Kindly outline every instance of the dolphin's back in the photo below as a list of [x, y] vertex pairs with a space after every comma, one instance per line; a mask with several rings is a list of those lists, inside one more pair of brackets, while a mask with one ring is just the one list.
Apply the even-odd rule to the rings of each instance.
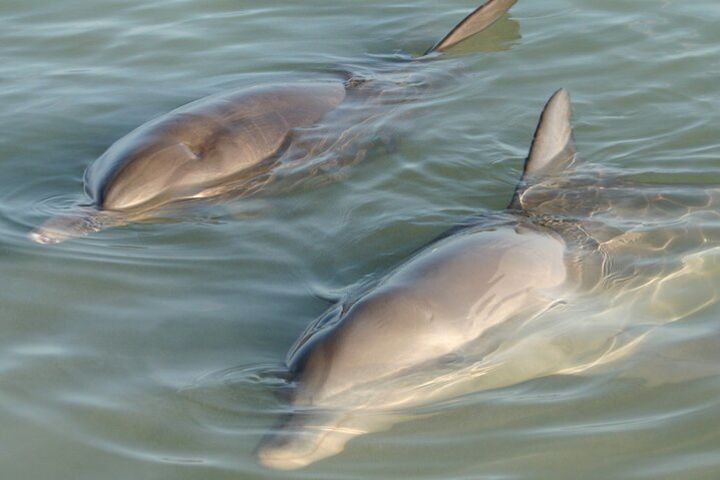
[[479, 231], [455, 235], [431, 247], [395, 271], [379, 286], [348, 309], [331, 333], [320, 332], [316, 343], [312, 337], [300, 349], [313, 349], [304, 361], [300, 374], [301, 386], [295, 402], [332, 407], [334, 397], [363, 384], [398, 373], [413, 366], [451, 353], [536, 300], [536, 293], [562, 284], [566, 279], [565, 246], [562, 240], [542, 230], [508, 226], [491, 231]]
[[201, 194], [203, 190], [277, 155], [287, 147], [294, 129], [312, 126], [341, 103], [345, 96], [343, 83], [326, 83], [284, 87], [273, 86], [236, 92], [191, 103], [140, 127], [115, 143], [87, 169], [85, 176], [86, 190], [97, 208], [105, 210], [123, 210]]

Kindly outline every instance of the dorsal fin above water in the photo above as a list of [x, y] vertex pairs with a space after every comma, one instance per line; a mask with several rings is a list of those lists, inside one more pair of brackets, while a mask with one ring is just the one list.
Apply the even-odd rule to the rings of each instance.
[[546, 105], [541, 116], [524, 169], [524, 176], [537, 174], [545, 172], [557, 171], [565, 167], [574, 159], [575, 151], [571, 122], [572, 110], [570, 95], [568, 91], [563, 88], [554, 93]]
[[435, 52], [442, 52], [451, 47], [456, 45], [470, 37], [485, 30], [503, 17], [518, 0], [489, 0], [478, 8], [464, 19], [451, 30], [449, 34], [428, 51], [425, 55]]
[[528, 156], [525, 162], [522, 177], [517, 186], [509, 208], [516, 209], [522, 209], [521, 196], [524, 190], [544, 177], [552, 175], [568, 167], [574, 160], [576, 151], [574, 146], [573, 133], [571, 124], [572, 110], [570, 95], [568, 91], [563, 88], [554, 93], [546, 105], [540, 118]]

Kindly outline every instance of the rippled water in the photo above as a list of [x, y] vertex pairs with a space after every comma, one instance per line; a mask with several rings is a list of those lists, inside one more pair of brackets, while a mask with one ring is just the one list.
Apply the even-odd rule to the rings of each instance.
[[[372, 74], [401, 61], [406, 53], [421, 54], [476, 5], [465, 0], [363, 1], [310, 0], [301, 2], [247, 0], [55, 2], [4, 0], [0, 5], [0, 293], [0, 477], [5, 478], [60, 479], [385, 478], [461, 479], [614, 478], [714, 479], [720, 476], [720, 326], [716, 288], [720, 279], [718, 193], [720, 182], [720, 98], [715, 80], [720, 72], [720, 11], [715, 2], [520, 0], [510, 17], [454, 53], [427, 63], [428, 88], [374, 123], [367, 137], [390, 131], [393, 148], [373, 148], [366, 161], [333, 173], [332, 182], [311, 182], [225, 206], [194, 209], [185, 220], [115, 229], [53, 247], [30, 244], [25, 235], [42, 220], [82, 200], [82, 172], [110, 143], [151, 118], [203, 96], [245, 86], [335, 78], [338, 68]], [[340, 298], [383, 274], [440, 233], [473, 214], [503, 209], [511, 195], [541, 107], [551, 92], [564, 85], [574, 94], [577, 147], [588, 166], [581, 177], [623, 178], [594, 198], [578, 186], [575, 207], [588, 209], [602, 225], [622, 234], [610, 245], [614, 270], [598, 287], [548, 317], [530, 335], [535, 349], [518, 349], [519, 358], [534, 366], [549, 343], [572, 355], [562, 372], [498, 389], [478, 388], [424, 407], [390, 430], [353, 439], [344, 453], [293, 473], [275, 473], [255, 463], [256, 444], [289, 407], [277, 396], [285, 353], [307, 325], [327, 308], [327, 298]]]

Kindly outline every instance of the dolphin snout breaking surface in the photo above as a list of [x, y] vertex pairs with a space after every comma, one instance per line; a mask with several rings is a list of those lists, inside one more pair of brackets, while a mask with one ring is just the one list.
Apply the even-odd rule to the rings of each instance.
[[[349, 427], [341, 427], [332, 421], [335, 415], [330, 412], [308, 412], [306, 416], [298, 412], [293, 415], [293, 419], [279, 430], [269, 434], [256, 451], [256, 457], [261, 464], [269, 468], [279, 470], [296, 470], [328, 457], [335, 455], [343, 451], [347, 442], [352, 438], [365, 432], [353, 430]], [[341, 411], [336, 413], [341, 417], [345, 414]]]
[[78, 235], [84, 235], [99, 231], [110, 226], [122, 224], [121, 215], [110, 212], [97, 211], [90, 208], [84, 208], [70, 214], [57, 216], [48, 221], [41, 227], [33, 231], [28, 234], [29, 239], [37, 243], [46, 245], [60, 243]]

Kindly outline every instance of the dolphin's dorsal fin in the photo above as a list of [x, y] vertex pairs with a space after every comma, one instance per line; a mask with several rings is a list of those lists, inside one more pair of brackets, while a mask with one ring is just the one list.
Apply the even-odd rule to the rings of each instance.
[[464, 19], [450, 31], [451, 32], [427, 52], [426, 55], [435, 52], [442, 52], [476, 34], [488, 28], [501, 18], [518, 0], [489, 0], [478, 8]]
[[560, 88], [550, 99], [546, 105], [540, 118], [528, 156], [525, 162], [522, 177], [516, 188], [515, 193], [509, 207], [513, 209], [523, 209], [521, 195], [527, 188], [541, 179], [559, 172], [569, 166], [575, 158], [575, 149], [571, 124], [572, 109], [570, 96], [567, 90]]

